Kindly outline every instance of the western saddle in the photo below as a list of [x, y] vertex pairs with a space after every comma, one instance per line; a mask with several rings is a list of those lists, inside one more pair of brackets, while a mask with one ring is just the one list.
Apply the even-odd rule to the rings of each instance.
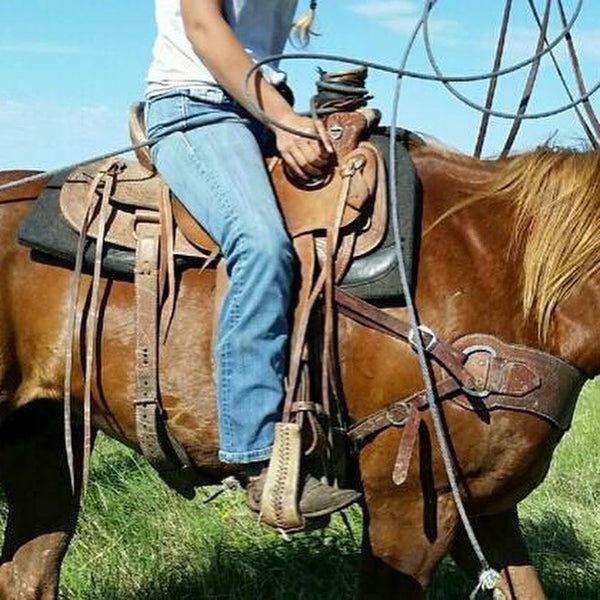
[[[387, 226], [387, 205], [384, 164], [376, 147], [366, 140], [379, 119], [378, 111], [362, 109], [333, 111], [323, 118], [334, 147], [336, 162], [326, 177], [307, 185], [291, 177], [280, 158], [268, 158], [267, 164], [278, 202], [300, 263], [300, 290], [294, 317], [287, 388], [282, 420], [277, 426], [273, 462], [290, 453], [300, 456], [302, 443], [306, 453], [331, 447], [330, 423], [333, 382], [332, 349], [333, 342], [334, 286], [343, 278], [353, 257], [367, 254], [382, 242]], [[183, 448], [169, 433], [161, 408], [158, 380], [159, 338], [168, 334], [168, 325], [174, 309], [175, 282], [174, 267], [176, 257], [191, 258], [222, 270], [218, 246], [173, 195], [156, 172], [147, 147], [136, 150], [137, 161], [112, 160], [107, 163], [91, 165], [70, 174], [60, 191], [60, 205], [64, 217], [81, 236], [76, 258], [72, 298], [76, 298], [82, 269], [83, 239], [96, 240], [95, 281], [99, 278], [104, 242], [135, 251], [136, 321], [136, 396], [134, 400], [138, 440], [143, 453], [165, 481], [185, 495], [193, 494], [188, 476], [191, 464]], [[294, 498], [281, 498], [281, 489], [294, 489], [299, 466], [286, 470], [289, 485], [281, 486], [270, 470], [263, 495], [262, 520], [273, 526], [287, 530], [301, 530], [305, 525]], [[308, 397], [314, 353], [308, 341], [308, 330], [317, 305], [323, 307], [320, 398]], [[143, 104], [135, 104], [131, 109], [129, 126], [134, 145], [144, 142]], [[93, 286], [90, 312], [92, 323], [90, 341], [97, 329], [97, 286]], [[86, 380], [91, 377], [94, 343], [88, 342]], [[72, 357], [72, 345], [75, 335], [73, 318], [67, 355]], [[217, 285], [217, 311], [226, 285]], [[69, 413], [70, 387], [67, 383], [65, 409]], [[89, 408], [90, 391], [83, 400]]]

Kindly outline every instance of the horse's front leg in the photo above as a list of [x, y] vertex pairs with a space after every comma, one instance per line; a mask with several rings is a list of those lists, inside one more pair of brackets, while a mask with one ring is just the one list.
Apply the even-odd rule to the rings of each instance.
[[448, 553], [453, 542], [457, 520], [457, 512], [451, 495], [446, 491], [438, 493], [433, 484], [428, 451], [421, 449], [420, 460], [412, 460], [411, 473], [405, 485], [397, 486], [392, 480], [393, 463], [398, 445], [398, 436], [387, 432], [362, 452], [360, 462], [366, 504], [363, 564], [359, 598], [363, 600], [422, 600], [438, 565]]
[[[473, 520], [473, 525], [486, 557], [492, 566], [501, 572], [502, 578], [495, 591], [494, 598], [500, 600], [547, 600], [535, 569], [531, 564], [528, 552], [521, 531], [516, 507], [505, 512], [494, 515], [479, 517]], [[451, 553], [454, 560], [459, 566], [476, 576], [479, 567], [465, 533], [462, 529], [457, 536]]]
[[368, 517], [365, 513], [363, 536], [361, 570], [360, 574], [359, 595], [359, 600], [402, 600], [406, 599], [417, 600], [424, 598], [423, 588], [419, 582], [410, 575], [401, 573], [374, 554], [369, 533]]
[[[72, 495], [65, 455], [61, 406], [50, 402], [38, 402], [20, 410], [6, 420], [0, 429], [0, 480], [8, 505], [8, 517], [0, 562], [0, 600], [56, 600], [61, 564], [75, 528], [79, 505], [79, 493]], [[81, 448], [81, 435], [78, 427], [74, 432], [74, 450]]]
[[364, 543], [370, 546], [363, 550], [363, 566], [360, 586], [361, 600], [423, 600], [436, 568], [449, 551], [453, 540], [457, 517], [453, 500], [450, 495], [439, 496], [432, 511], [417, 493], [413, 494], [408, 493], [402, 499], [395, 502], [389, 497], [380, 496], [376, 502], [370, 502], [368, 529], [364, 536]]

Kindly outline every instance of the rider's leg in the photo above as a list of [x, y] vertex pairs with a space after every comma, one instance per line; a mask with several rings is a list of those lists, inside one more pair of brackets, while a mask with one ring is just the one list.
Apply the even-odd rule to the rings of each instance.
[[[154, 135], [161, 130], [155, 123], [176, 123], [201, 125], [182, 132], [173, 132], [153, 148], [153, 157], [158, 169], [175, 193], [219, 245], [225, 258], [230, 285], [221, 309], [216, 357], [218, 377], [220, 457], [224, 462], [247, 464], [266, 460], [271, 456], [275, 423], [280, 419], [288, 328], [288, 315], [293, 277], [294, 256], [265, 167], [261, 149], [252, 130], [252, 123], [239, 108], [225, 97], [215, 101], [181, 95], [152, 101], [149, 111], [149, 135]], [[325, 495], [339, 493], [324, 485]], [[320, 497], [311, 484], [311, 497]], [[336, 509], [338, 496], [330, 508]]]
[[219, 245], [225, 258], [230, 285], [222, 306], [219, 322], [218, 342], [215, 351], [218, 381], [220, 457], [224, 462], [247, 463], [268, 459], [272, 448], [274, 426], [278, 418], [283, 391], [284, 359], [288, 333], [288, 314], [293, 274], [293, 254], [264, 165], [260, 147], [248, 126], [249, 120], [241, 117], [235, 105], [216, 88], [207, 88], [216, 91], [161, 98], [150, 103], [148, 116], [150, 136], [161, 124], [179, 121], [182, 126], [195, 126], [184, 132], [173, 132], [153, 148], [153, 156], [158, 169], [176, 195]]

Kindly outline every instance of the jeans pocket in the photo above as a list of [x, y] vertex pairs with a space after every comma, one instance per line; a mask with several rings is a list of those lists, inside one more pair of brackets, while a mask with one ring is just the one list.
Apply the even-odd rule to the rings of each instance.
[[168, 94], [147, 100], [145, 115], [147, 133], [148, 137], [161, 137], [176, 130], [184, 128], [186, 115], [183, 105], [183, 99], [180, 94]]

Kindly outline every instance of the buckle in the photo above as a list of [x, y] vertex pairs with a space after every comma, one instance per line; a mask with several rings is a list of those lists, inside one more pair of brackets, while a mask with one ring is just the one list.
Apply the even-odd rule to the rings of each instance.
[[[423, 334], [427, 334], [430, 339], [425, 344], [425, 340], [423, 340], [424, 344], [424, 350], [428, 352], [438, 343], [438, 339], [436, 335], [433, 330], [428, 327], [424, 325], [419, 325], [418, 330]], [[417, 348], [415, 338], [414, 328], [411, 328], [408, 335], [408, 341], [415, 351]]]
[[[463, 350], [463, 353], [467, 359], [472, 355], [481, 352], [488, 354], [491, 358], [495, 358], [497, 355], [496, 349], [488, 345], [480, 344], [476, 345], [470, 346]], [[468, 395], [475, 398], [482, 399], [486, 398], [492, 393], [488, 390], [480, 390], [463, 386], [461, 386], [462, 391]]]
[[[408, 402], [403, 401], [401, 402], [392, 404], [392, 405], [387, 407], [385, 412], [385, 416], [388, 422], [393, 426], [399, 427], [403, 427], [406, 423], [408, 419], [410, 412], [410, 406]], [[406, 411], [406, 415], [399, 419], [393, 416], [393, 409], [398, 407], [402, 407]]]

